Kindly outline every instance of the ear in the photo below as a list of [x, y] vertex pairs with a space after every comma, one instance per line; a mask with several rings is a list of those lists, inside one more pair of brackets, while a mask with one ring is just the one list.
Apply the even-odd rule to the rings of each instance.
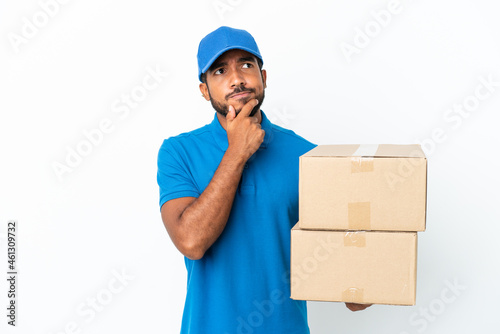
[[199, 88], [202, 95], [204, 97], [206, 101], [210, 101], [210, 97], [206, 83], [200, 83]]
[[261, 70], [261, 71], [263, 83], [263, 87], [266, 88], [267, 88], [266, 82], [267, 78], [267, 73], [265, 69]]

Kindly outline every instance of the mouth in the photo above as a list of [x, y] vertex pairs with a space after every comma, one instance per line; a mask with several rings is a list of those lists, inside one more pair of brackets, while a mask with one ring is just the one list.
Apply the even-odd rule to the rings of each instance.
[[227, 100], [232, 99], [239, 100], [243, 100], [248, 99], [250, 95], [255, 93], [255, 89], [251, 88], [247, 88], [239, 87], [233, 91], [233, 93], [227, 96]]
[[245, 98], [249, 96], [251, 92], [247, 91], [243, 91], [245, 92], [242, 92], [230, 95], [229, 98], [232, 99], [240, 99]]

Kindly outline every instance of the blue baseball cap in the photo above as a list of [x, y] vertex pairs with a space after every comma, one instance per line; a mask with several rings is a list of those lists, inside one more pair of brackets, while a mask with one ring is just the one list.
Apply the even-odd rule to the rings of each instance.
[[236, 29], [225, 26], [222, 26], [217, 29], [206, 36], [202, 39], [199, 45], [197, 57], [198, 61], [198, 74], [200, 82], [201, 80], [201, 75], [207, 71], [217, 58], [227, 51], [234, 49], [240, 49], [248, 52], [259, 58], [263, 63], [263, 60], [257, 45], [251, 34], [244, 30]]

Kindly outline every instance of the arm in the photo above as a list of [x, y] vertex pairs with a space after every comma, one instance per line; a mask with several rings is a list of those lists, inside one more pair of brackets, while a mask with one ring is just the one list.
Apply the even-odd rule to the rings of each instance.
[[208, 186], [198, 198], [192, 197], [177, 198], [166, 202], [161, 209], [162, 220], [174, 244], [184, 256], [194, 260], [202, 258], [207, 249], [216, 241], [225, 227], [230, 213], [234, 198], [245, 163], [259, 147], [264, 138], [264, 133], [256, 117], [249, 117], [250, 112], [257, 103], [257, 100], [252, 100], [247, 103], [236, 118], [234, 107], [230, 106], [226, 119], [226, 128], [228, 139], [228, 148], [223, 157]]

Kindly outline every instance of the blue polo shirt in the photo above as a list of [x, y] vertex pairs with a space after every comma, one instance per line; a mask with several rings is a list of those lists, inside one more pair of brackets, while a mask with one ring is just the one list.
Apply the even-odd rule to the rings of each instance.
[[[187, 270], [187, 291], [182, 322], [181, 334], [308, 334], [306, 302], [290, 299], [289, 271], [290, 267], [290, 229], [298, 220], [298, 182], [299, 156], [312, 149], [314, 145], [291, 131], [272, 124], [262, 111], [262, 128], [265, 132], [265, 138], [259, 149], [246, 163], [234, 200], [227, 224], [221, 235], [199, 260], [184, 259]], [[212, 123], [190, 132], [166, 139], [159, 150], [157, 179], [160, 189], [160, 207], [168, 200], [181, 197], [199, 197], [211, 180], [228, 146], [227, 135], [215, 114]]]

